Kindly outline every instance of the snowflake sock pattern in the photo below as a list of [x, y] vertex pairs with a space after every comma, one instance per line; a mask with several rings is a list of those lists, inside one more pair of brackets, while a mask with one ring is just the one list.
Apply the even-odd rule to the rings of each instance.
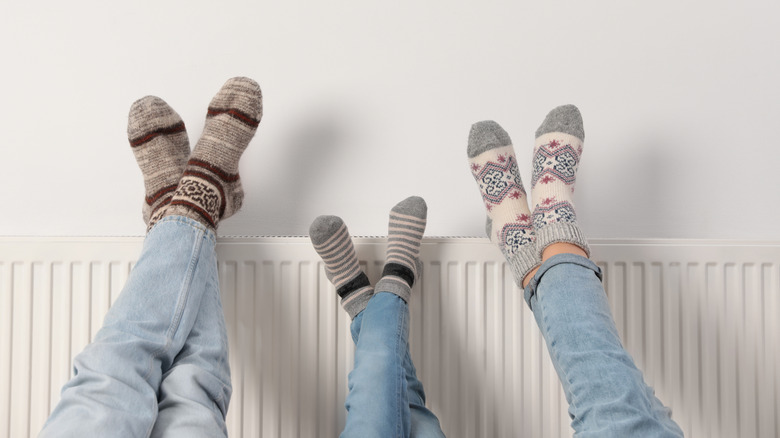
[[168, 205], [183, 173], [190, 151], [185, 125], [180, 116], [163, 100], [154, 96], [147, 96], [133, 103], [129, 111], [127, 132], [130, 145], [143, 175], [145, 190], [145, 198], [142, 209], [143, 220], [148, 225], [152, 216], [161, 208]]
[[412, 196], [401, 201], [391, 209], [389, 217], [387, 254], [382, 276], [376, 286], [376, 292], [391, 292], [402, 298], [408, 304], [412, 288], [422, 269], [419, 254], [421, 241], [423, 237], [427, 220], [427, 206], [422, 197]]
[[469, 137], [467, 152], [472, 173], [479, 187], [487, 212], [486, 232], [491, 241], [497, 245], [507, 260], [517, 285], [522, 287], [523, 280], [530, 271], [541, 263], [534, 244], [535, 235], [526, 195], [517, 166], [517, 162], [511, 140], [507, 132], [495, 121], [482, 121], [472, 125]]
[[353, 319], [365, 308], [374, 291], [370, 284], [369, 279], [360, 267], [350, 235], [346, 226], [342, 219], [336, 216], [318, 216], [310, 226], [310, 238], [315, 249], [325, 263], [326, 275], [336, 288], [337, 293], [341, 299], [341, 305], [349, 315]]
[[533, 222], [537, 238], [537, 250], [540, 255], [546, 247], [553, 243], [560, 242], [571, 243], [581, 247], [589, 256], [590, 252], [586, 239], [577, 224], [574, 206], [572, 201], [575, 185], [576, 173], [583, 150], [584, 132], [582, 117], [578, 109], [573, 105], [562, 105], [550, 111], [536, 132], [536, 137], [533, 160], [532, 188]]
[[239, 77], [228, 80], [212, 100], [209, 106], [203, 134], [194, 148], [175, 193], [169, 205], [160, 216], [179, 215], [192, 218], [216, 230], [219, 221], [228, 218], [240, 209], [243, 199], [243, 192], [238, 172], [238, 164], [240, 157], [254, 135], [262, 116], [262, 96], [260, 88], [252, 79]]

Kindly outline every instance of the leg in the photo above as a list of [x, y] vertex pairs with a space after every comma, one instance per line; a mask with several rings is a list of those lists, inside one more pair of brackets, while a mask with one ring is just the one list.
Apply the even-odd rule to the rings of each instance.
[[670, 412], [656, 397], [620, 341], [601, 282], [601, 272], [593, 262], [579, 255], [559, 254], [546, 260], [525, 290], [526, 300], [532, 310], [546, 343], [556, 370], [562, 383], [577, 437], [623, 437], [627, 436], [658, 437], [682, 437], [682, 432], [670, 417]]
[[680, 428], [670, 419], [670, 413], [654, 395], [621, 343], [610, 312], [601, 282], [601, 272], [588, 258], [589, 248], [576, 220], [573, 197], [577, 169], [583, 149], [584, 130], [580, 111], [571, 104], [552, 109], [536, 132], [532, 186], [534, 209], [534, 225], [538, 238], [536, 246], [544, 262], [526, 288], [526, 298], [544, 338], [568, 400], [574, 428], [578, 436], [681, 436]]
[[[397, 204], [390, 213], [387, 256], [382, 278], [377, 284], [375, 294], [364, 311], [353, 321], [352, 332], [356, 345], [355, 367], [350, 375], [350, 393], [347, 399], [348, 418], [344, 436], [372, 436], [377, 433], [385, 432], [376, 436], [410, 436], [414, 430], [416, 436], [443, 436], [438, 420], [425, 406], [423, 388], [416, 375], [409, 351], [408, 340], [408, 325], [409, 313], [407, 304], [413, 285], [420, 273], [419, 250], [426, 223], [427, 207], [421, 197], [410, 197]], [[387, 406], [383, 411], [374, 412], [369, 408], [372, 398]], [[386, 310], [381, 308], [388, 301], [401, 305], [400, 309], [393, 307]], [[376, 306], [383, 310], [381, 317], [377, 315]], [[400, 370], [401, 378], [397, 377]]]
[[103, 326], [94, 339], [74, 360], [74, 376], [63, 388], [61, 398], [44, 427], [41, 436], [108, 436], [113, 435], [148, 436], [157, 416], [157, 393], [164, 370], [168, 369], [183, 346], [195, 321], [207, 283], [216, 277], [215, 235], [201, 224], [183, 217], [171, 217], [158, 223], [147, 236], [142, 253], [120, 296], [106, 315]]
[[[410, 432], [410, 437], [444, 437], [439, 420], [431, 410], [426, 407], [426, 399], [422, 382], [417, 378], [416, 371], [411, 356], [407, 341], [407, 347], [404, 356], [403, 366], [405, 371], [406, 384], [407, 388], [407, 396], [410, 412], [411, 427]], [[359, 338], [363, 314], [361, 311], [353, 321], [351, 328], [351, 332], [353, 340], [357, 346]]]
[[417, 377], [415, 368], [411, 358], [407, 342], [407, 349], [405, 357], [404, 366], [406, 371], [407, 393], [411, 417], [411, 437], [445, 437], [439, 421], [436, 416], [426, 405], [426, 399], [422, 382]]
[[163, 374], [158, 397], [159, 414], [151, 436], [181, 437], [211, 437], [228, 436], [225, 420], [232, 390], [228, 354], [228, 341], [218, 282], [216, 275], [207, 285], [195, 323], [182, 349], [175, 359], [172, 367]]
[[[254, 133], [260, 118], [262, 106], [259, 86], [249, 78], [235, 78], [228, 81], [213, 100], [204, 133], [189, 163], [184, 166], [189, 148], [184, 124], [176, 113], [161, 99], [150, 96], [139, 100], [131, 108], [128, 126], [130, 143], [143, 174], [147, 197], [142, 211], [149, 230], [143, 251], [120, 297], [106, 315], [104, 326], [93, 341], [74, 361], [75, 377], [64, 387], [61, 400], [44, 427], [41, 436], [72, 435], [110, 435], [149, 436], [160, 408], [162, 425], [191, 424], [192, 417], [177, 417], [177, 422], [169, 422], [165, 411], [189, 402], [205, 400], [204, 404], [219, 411], [216, 426], [223, 425], [230, 391], [223, 318], [219, 304], [215, 249], [215, 231], [219, 219], [229, 216], [240, 207], [242, 194], [237, 172], [238, 159]], [[205, 391], [199, 391], [193, 381], [202, 386]], [[187, 409], [189, 415], [200, 413]]]
[[[579, 110], [570, 104], [551, 110], [537, 131], [532, 174], [533, 224], [527, 224], [524, 192], [506, 199], [512, 185], [522, 187], [515, 169], [507, 165], [512, 151], [503, 148], [509, 144], [508, 135], [494, 122], [481, 122], [474, 125], [469, 139], [468, 156], [488, 210], [490, 224], [496, 229], [497, 219], [504, 217], [498, 230], [515, 229], [516, 236], [500, 231], [490, 236], [507, 258], [517, 284], [526, 287], [526, 300], [532, 309], [546, 342], [566, 395], [577, 436], [681, 436], [679, 429], [647, 386], [618, 338], [600, 281], [600, 271], [587, 257], [589, 253], [588, 245], [577, 223], [572, 199], [576, 173], [583, 149], [584, 130]], [[517, 224], [513, 224], [507, 211], [518, 211]], [[518, 263], [516, 254], [534, 254], [519, 259], [529, 263]], [[545, 261], [540, 267], [530, 262], [534, 258]]]
[[[319, 216], [310, 227], [310, 235], [315, 248], [325, 263], [328, 277], [335, 285], [343, 306], [352, 318], [351, 333], [356, 346], [355, 368], [350, 375], [350, 391], [347, 401], [348, 416], [344, 436], [410, 436], [443, 436], [437, 419], [425, 406], [425, 398], [422, 385], [417, 378], [408, 348], [408, 310], [407, 301], [419, 269], [419, 247], [424, 232], [427, 209], [422, 198], [412, 197], [397, 204], [392, 210], [390, 216], [387, 262], [377, 290], [383, 292], [378, 298], [359, 266], [350, 237], [342, 220], [334, 216]], [[378, 404], [382, 409], [370, 409]]]
[[408, 348], [408, 325], [409, 319], [408, 308], [405, 301], [395, 294], [386, 292], [376, 292], [365, 308], [352, 323], [353, 333], [360, 332], [356, 346], [354, 367], [349, 376], [349, 393], [345, 404], [348, 412], [346, 426], [341, 437], [409, 437], [411, 428], [410, 410], [407, 395], [406, 370], [404, 366], [405, 353]]
[[[243, 196], [237, 170], [240, 157], [253, 136], [261, 117], [262, 102], [259, 86], [249, 78], [234, 78], [227, 81], [210, 103], [204, 131], [183, 171], [183, 176], [170, 201], [171, 206], [162, 212], [162, 217], [172, 214], [183, 214], [211, 227], [233, 214], [240, 207]], [[228, 355], [228, 342], [217, 274], [205, 284], [206, 290], [197, 319], [181, 351], [176, 357], [172, 366], [164, 372], [159, 391], [159, 414], [151, 436], [215, 437], [227, 435], [225, 420], [232, 391]]]

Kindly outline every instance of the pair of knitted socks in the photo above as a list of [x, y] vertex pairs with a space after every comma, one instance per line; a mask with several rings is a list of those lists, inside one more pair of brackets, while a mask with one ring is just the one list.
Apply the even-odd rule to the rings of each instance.
[[496, 243], [508, 261], [516, 282], [520, 287], [528, 273], [541, 264], [542, 252], [551, 244], [561, 242], [575, 244], [589, 254], [587, 242], [578, 225], [572, 200], [574, 191], [577, 168], [583, 151], [584, 131], [582, 118], [578, 109], [572, 105], [563, 105], [550, 111], [536, 132], [531, 186], [533, 211], [529, 208], [527, 196], [520, 177], [513, 147], [509, 135], [495, 121], [484, 121], [473, 124], [470, 132], [467, 151], [472, 173], [478, 184], [487, 212], [486, 231], [492, 242]]
[[164, 101], [158, 97], [148, 96], [138, 100], [131, 107], [128, 119], [128, 136], [130, 144], [143, 175], [146, 195], [142, 210], [149, 231], [160, 218], [171, 215], [187, 216], [215, 230], [220, 220], [230, 216], [240, 209], [243, 198], [243, 191], [238, 173], [239, 159], [253, 137], [262, 116], [262, 95], [259, 85], [251, 79], [239, 77], [228, 80], [214, 97], [209, 105], [203, 133], [191, 154], [185, 125], [180, 116]]
[[[408, 303], [414, 283], [420, 278], [421, 264], [419, 256], [420, 245], [425, 230], [427, 214], [427, 205], [421, 197], [412, 196], [396, 204], [390, 211], [386, 260], [381, 278], [375, 287], [377, 291], [394, 293]], [[336, 216], [320, 216], [315, 219], [310, 228], [310, 237], [316, 251], [325, 262], [326, 274], [335, 287], [343, 307], [353, 319], [364, 309], [373, 295], [375, 288], [371, 286], [369, 279], [360, 267], [349, 232], [342, 219]]]

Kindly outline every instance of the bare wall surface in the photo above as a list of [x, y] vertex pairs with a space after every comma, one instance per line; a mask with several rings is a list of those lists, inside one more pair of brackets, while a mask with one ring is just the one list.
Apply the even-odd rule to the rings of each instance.
[[207, 104], [228, 76], [245, 75], [256, 79], [264, 90], [265, 116], [240, 168], [247, 195], [244, 210], [221, 226], [221, 235], [303, 235], [318, 214], [339, 214], [356, 235], [385, 235], [388, 209], [411, 193], [423, 196], [429, 203], [429, 235], [483, 235], [484, 211], [464, 155], [470, 123], [489, 118], [500, 122], [513, 138], [524, 179], [529, 182], [532, 133], [552, 106], [576, 103], [584, 114], [586, 139], [575, 199], [582, 227], [590, 237], [753, 239], [779, 239], [776, 172], [780, 154], [776, 134], [780, 110], [780, 3], [767, 1], [727, 1], [583, 2], [412, 1], [382, 2], [347, 0], [331, 2], [271, 1], [0, 2], [0, 129], [0, 206], [0, 235], [142, 235], [142, 179], [125, 136], [127, 111], [133, 100], [152, 93], [165, 99], [184, 117], [193, 144], [201, 133]]

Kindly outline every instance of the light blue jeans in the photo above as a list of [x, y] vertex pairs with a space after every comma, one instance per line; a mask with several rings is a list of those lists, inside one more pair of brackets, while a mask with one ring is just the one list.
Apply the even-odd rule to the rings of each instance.
[[407, 303], [397, 295], [387, 292], [377, 291], [369, 301], [366, 308], [356, 316], [351, 325], [351, 333], [356, 346], [354, 367], [349, 376], [349, 393], [346, 400], [347, 418], [342, 437], [379, 438], [408, 437], [444, 437], [437, 417], [425, 405], [425, 396], [422, 384], [417, 377], [409, 350], [408, 338], [409, 332], [409, 312]]
[[559, 254], [545, 261], [525, 290], [525, 298], [533, 313], [544, 338], [569, 404], [569, 412], [576, 437], [683, 437], [682, 431], [671, 418], [671, 411], [664, 407], [644, 380], [629, 354], [623, 347], [613, 320], [602, 284], [600, 268], [587, 258], [571, 254]]
[[74, 360], [74, 377], [62, 388], [61, 399], [44, 426], [40, 437], [128, 436], [207, 437], [226, 436], [225, 418], [231, 393], [227, 338], [218, 282], [214, 233], [196, 221], [183, 217], [169, 216], [157, 223], [146, 237], [142, 252], [122, 292], [105, 317], [103, 326], [92, 341]]

